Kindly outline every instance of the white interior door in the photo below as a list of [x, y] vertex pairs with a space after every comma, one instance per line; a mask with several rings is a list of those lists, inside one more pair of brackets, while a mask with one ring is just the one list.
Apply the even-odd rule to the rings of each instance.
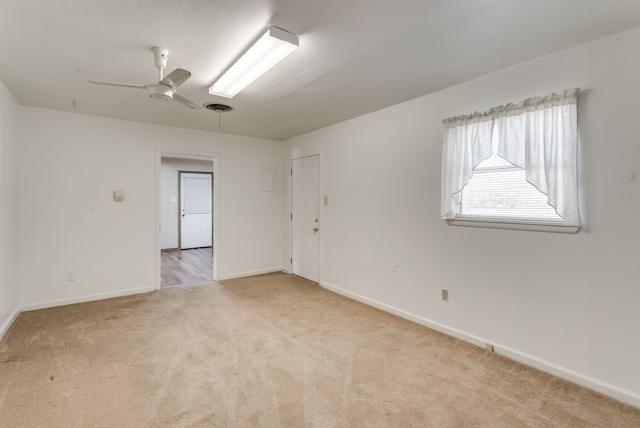
[[319, 261], [320, 243], [319, 239], [320, 231], [320, 181], [319, 154], [308, 157], [292, 160], [292, 273], [315, 282], [319, 282], [320, 272]]
[[208, 247], [212, 246], [212, 174], [208, 173], [192, 173], [180, 172], [180, 248], [183, 249], [203, 247]]

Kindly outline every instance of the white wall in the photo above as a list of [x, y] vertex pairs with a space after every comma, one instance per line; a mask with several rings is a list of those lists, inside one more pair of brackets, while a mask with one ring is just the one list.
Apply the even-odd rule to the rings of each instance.
[[18, 305], [18, 245], [17, 222], [18, 218], [17, 201], [17, 187], [18, 169], [17, 138], [15, 124], [18, 104], [2, 83], [0, 81], [0, 340], [4, 335], [17, 315]]
[[213, 172], [213, 162], [200, 160], [188, 159], [162, 158], [161, 165], [161, 249], [173, 249], [179, 247], [179, 171], [200, 172]]
[[[640, 130], [638, 120], [640, 93], [640, 29], [597, 41], [290, 140], [284, 160], [317, 153], [321, 155], [322, 193], [328, 193], [330, 205], [321, 211], [321, 277], [322, 285], [479, 344], [485, 341], [496, 344], [498, 352], [558, 374], [640, 407]], [[583, 88], [578, 104], [580, 145], [583, 230], [575, 235], [456, 227], [448, 226], [439, 216], [442, 119], [573, 87]], [[283, 265], [288, 265], [290, 240], [288, 215], [289, 199], [283, 200]], [[440, 288], [449, 288], [449, 302], [440, 301]], [[398, 273], [391, 272], [391, 260], [398, 260]], [[285, 181], [283, 195], [290, 195]]]
[[[268, 140], [175, 128], [27, 107], [19, 107], [20, 143], [20, 227], [20, 302], [26, 309], [149, 290], [155, 287], [159, 240], [156, 244], [156, 186], [158, 149], [197, 152], [217, 156], [217, 200], [220, 204], [218, 214], [218, 276], [222, 278], [281, 269], [281, 202], [279, 198], [263, 194], [260, 189], [260, 165], [265, 162], [279, 164], [282, 154], [282, 143]], [[126, 195], [123, 203], [113, 202], [114, 190], [123, 190]], [[66, 280], [67, 271], [75, 272], [78, 280], [71, 282]]]

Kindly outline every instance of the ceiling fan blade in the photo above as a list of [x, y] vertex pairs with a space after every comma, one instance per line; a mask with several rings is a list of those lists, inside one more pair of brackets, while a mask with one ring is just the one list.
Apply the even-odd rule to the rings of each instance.
[[188, 71], [183, 69], [177, 68], [159, 82], [161, 84], [172, 87], [174, 89], [176, 88], [186, 81], [192, 74]]
[[123, 87], [142, 89], [145, 89], [146, 87], [145, 85], [133, 84], [122, 83], [116, 82], [101, 81], [89, 80], [90, 83], [94, 84], [110, 86]]
[[186, 98], [177, 93], [174, 93], [172, 99], [176, 102], [184, 106], [188, 107], [192, 109], [196, 109], [200, 108], [199, 106]]

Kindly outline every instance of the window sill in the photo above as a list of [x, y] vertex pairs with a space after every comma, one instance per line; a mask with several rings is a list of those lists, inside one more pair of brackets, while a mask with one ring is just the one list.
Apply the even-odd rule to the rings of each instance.
[[485, 228], [516, 230], [544, 232], [574, 234], [578, 232], [581, 226], [574, 226], [563, 224], [554, 224], [536, 223], [512, 220], [495, 219], [497, 220], [487, 219], [478, 220], [474, 219], [446, 219], [447, 224], [451, 226], [476, 227]]

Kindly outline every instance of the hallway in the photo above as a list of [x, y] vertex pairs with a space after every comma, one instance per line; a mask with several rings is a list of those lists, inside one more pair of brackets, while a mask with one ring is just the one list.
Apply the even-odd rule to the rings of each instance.
[[169, 287], [179, 285], [192, 284], [213, 281], [213, 258], [212, 247], [182, 250], [178, 249], [161, 250], [161, 287]]

